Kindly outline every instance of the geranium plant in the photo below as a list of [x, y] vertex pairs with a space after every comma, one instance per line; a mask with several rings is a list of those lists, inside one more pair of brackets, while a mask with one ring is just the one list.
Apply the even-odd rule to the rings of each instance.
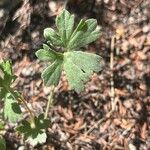
[[67, 10], [63, 10], [56, 18], [56, 31], [51, 28], [46, 28], [44, 31], [44, 36], [46, 40], [46, 44], [43, 44], [43, 48], [37, 51], [36, 55], [40, 60], [49, 62], [48, 66], [43, 72], [41, 76], [44, 82], [45, 86], [51, 86], [53, 87], [49, 97], [47, 107], [45, 113], [38, 116], [35, 116], [33, 111], [28, 107], [27, 103], [22, 94], [12, 88], [12, 84], [16, 78], [12, 71], [12, 66], [10, 61], [0, 61], [0, 100], [2, 100], [4, 104], [3, 111], [3, 115], [4, 119], [14, 123], [18, 122], [23, 117], [20, 106], [24, 106], [30, 114], [30, 119], [24, 120], [20, 123], [16, 130], [23, 134], [25, 139], [33, 145], [40, 143], [44, 143], [47, 137], [46, 133], [46, 129], [48, 128], [50, 123], [48, 119], [48, 114], [52, 101], [54, 92], [54, 88], [58, 85], [62, 72], [65, 71], [68, 82], [71, 89], [77, 92], [83, 91], [85, 83], [89, 80], [91, 75], [95, 72], [99, 72], [102, 67], [102, 58], [98, 55], [81, 51], [80, 49], [90, 43], [96, 40], [100, 36], [100, 32], [97, 28], [97, 22], [95, 19], [81, 20], [79, 24], [75, 25], [75, 19], [74, 15], [71, 15]]

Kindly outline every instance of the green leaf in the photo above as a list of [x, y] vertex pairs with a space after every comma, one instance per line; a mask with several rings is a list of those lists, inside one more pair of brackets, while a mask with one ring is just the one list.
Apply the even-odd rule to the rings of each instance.
[[63, 45], [60, 37], [52, 28], [47, 28], [45, 29], [44, 30], [44, 35], [45, 39], [49, 41], [52, 45], [57, 46], [62, 46]]
[[98, 72], [102, 69], [101, 62], [102, 61], [101, 57], [95, 54], [92, 54], [80, 51], [75, 51], [71, 52], [66, 52], [64, 55], [64, 70], [66, 73], [66, 74], [70, 87], [78, 92], [82, 91], [84, 88], [84, 84], [88, 81], [90, 76], [95, 72]]
[[[7, 93], [7, 89], [4, 88], [6, 87], [0, 87], [0, 100], [4, 99]], [[2, 84], [1, 83], [1, 85], [2, 85]]]
[[0, 122], [0, 130], [4, 130], [5, 129], [5, 125], [4, 122]]
[[11, 88], [10, 87], [12, 83], [16, 78], [17, 77], [13, 75], [12, 70], [12, 65], [10, 61], [0, 61], [0, 99], [4, 99], [7, 93], [10, 92], [7, 90]]
[[85, 21], [81, 20], [77, 27], [73, 33], [70, 39], [69, 43], [67, 47], [69, 51], [79, 49], [81, 47], [83, 47], [88, 44], [94, 41], [98, 38], [99, 38], [100, 34], [100, 32], [101, 31], [97, 30], [96, 31], [97, 23], [96, 19], [89, 19]]
[[44, 61], [48, 61], [52, 62], [56, 60], [57, 58], [58, 56], [59, 58], [59, 54], [51, 49], [50, 48], [48, 45], [44, 44], [43, 45], [43, 49], [41, 49], [36, 52], [36, 56], [41, 60]]
[[41, 74], [43, 81], [44, 79], [44, 84], [47, 86], [51, 85], [55, 85], [55, 87], [58, 83], [61, 75], [62, 70], [63, 54], [61, 53], [56, 52], [52, 50], [45, 44], [43, 46], [44, 49], [41, 49], [36, 52], [36, 56], [41, 60], [49, 60], [51, 63], [51, 65], [46, 68], [43, 72], [42, 75]]
[[6, 86], [9, 86], [16, 77], [13, 75], [12, 70], [12, 65], [10, 61], [2, 61], [0, 63], [0, 67], [2, 74], [3, 72], [3, 77], [4, 78], [0, 77], [1, 82]]
[[68, 43], [70, 39], [70, 37], [73, 31], [74, 25], [74, 15], [71, 15], [67, 10], [63, 10], [61, 14], [57, 16], [56, 21], [56, 25], [59, 32], [59, 34], [63, 43], [63, 44], [65, 48]]
[[44, 132], [40, 133], [38, 133], [38, 135], [34, 138], [30, 137], [27, 139], [27, 143], [28, 141], [32, 146], [36, 146], [38, 144], [42, 144], [46, 142], [47, 137], [46, 133], [42, 133]]
[[5, 140], [1, 135], [0, 137], [0, 150], [6, 150], [6, 144]]
[[6, 96], [4, 103], [4, 118], [9, 120], [10, 122], [15, 123], [19, 120], [20, 120], [22, 116], [21, 113], [20, 107], [16, 100], [14, 98], [9, 92]]
[[[95, 72], [99, 72], [102, 68], [102, 59], [101, 57], [97, 55], [79, 51], [74, 51], [96, 40], [100, 35], [100, 31], [96, 29], [97, 25], [97, 21], [95, 19], [81, 20], [77, 26], [74, 31], [74, 16], [70, 14], [67, 10], [63, 10], [62, 13], [59, 14], [56, 19], [56, 24], [58, 31], [58, 33], [53, 30], [54, 29], [48, 28], [44, 30], [44, 35], [50, 45], [58, 45], [65, 49], [63, 49], [63, 53], [59, 53], [52, 50], [47, 46], [43, 47], [43, 49], [36, 52], [37, 57], [41, 60], [47, 60], [51, 62], [51, 65], [48, 66], [41, 75], [45, 85], [48, 86], [53, 85], [57, 86], [59, 82], [61, 74], [63, 70], [67, 73], [66, 74], [70, 87], [78, 92], [82, 91], [84, 88], [84, 84], [89, 80], [91, 75]], [[58, 40], [60, 42], [55, 42]]]
[[18, 127], [17, 126], [17, 131], [18, 131], [23, 134], [24, 134], [24, 135], [28, 142], [34, 146], [38, 144], [39, 143], [41, 144], [46, 142], [47, 134], [46, 136], [45, 130], [49, 127], [50, 121], [48, 119], [44, 119], [44, 115], [42, 114], [37, 117], [35, 117], [35, 128], [32, 128], [31, 123], [25, 120], [21, 122], [23, 123]]
[[46, 86], [55, 85], [55, 86], [58, 85], [60, 78], [62, 70], [62, 65], [63, 67], [62, 62], [64, 61], [60, 60], [56, 60], [56, 61], [46, 68], [43, 72], [41, 76], [44, 82], [44, 83]]

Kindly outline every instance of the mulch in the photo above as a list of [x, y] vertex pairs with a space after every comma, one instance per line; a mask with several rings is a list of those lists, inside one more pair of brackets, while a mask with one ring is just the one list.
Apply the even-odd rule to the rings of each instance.
[[[86, 84], [85, 89], [82, 93], [77, 93], [69, 89], [65, 74], [62, 74], [61, 80], [58, 86], [55, 90], [54, 103], [49, 115], [51, 122], [48, 132], [48, 137], [47, 142], [34, 148], [24, 141], [21, 136], [17, 134], [14, 130], [15, 125], [7, 123], [5, 136], [8, 149], [14, 149], [22, 150], [26, 149], [49, 150], [122, 150], [146, 150], [150, 149], [150, 136], [149, 132], [150, 116], [150, 30], [149, 14], [150, 8], [150, 1], [142, 0], [135, 0], [131, 1], [123, 0], [117, 1], [103, 0], [73, 0], [66, 3], [60, 0], [54, 1], [46, 0], [43, 2], [37, 0], [30, 2], [26, 0], [22, 3], [18, 4], [10, 10], [5, 8], [0, 8], [0, 13], [5, 12], [7, 16], [5, 20], [0, 19], [1, 32], [0, 40], [0, 58], [12, 59], [14, 72], [19, 77], [13, 85], [16, 89], [22, 92], [25, 98], [29, 103], [37, 115], [43, 112], [46, 105], [47, 99], [50, 89], [49, 87], [44, 87], [40, 75], [46, 64], [37, 60], [35, 53], [41, 46], [44, 41], [43, 36], [43, 29], [50, 26], [55, 28], [54, 23], [56, 15], [60, 12], [64, 5], [70, 12], [75, 14], [77, 20], [84, 18], [96, 18], [102, 33], [101, 37], [95, 42], [83, 49], [87, 51], [96, 53], [102, 56], [105, 64], [101, 72], [92, 76], [90, 81]], [[114, 66], [113, 70], [114, 78], [114, 87], [115, 95], [114, 100], [116, 110], [109, 115], [112, 110], [111, 91], [111, 76], [110, 61], [111, 41], [115, 36], [114, 50]], [[91, 132], [87, 132], [92, 128]]]

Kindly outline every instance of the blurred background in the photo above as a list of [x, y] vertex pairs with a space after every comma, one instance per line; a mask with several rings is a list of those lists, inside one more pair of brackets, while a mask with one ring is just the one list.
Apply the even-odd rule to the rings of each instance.
[[[79, 94], [75, 93], [74, 91], [70, 91], [64, 74], [62, 76], [61, 81], [56, 90], [54, 107], [51, 112], [52, 126], [53, 133], [47, 143], [34, 149], [48, 149], [52, 150], [57, 149], [70, 149], [99, 150], [103, 149], [116, 150], [146, 150], [150, 149], [150, 135], [149, 131], [150, 117], [150, 1], [148, 0], [85, 0], [12, 0], [0, 0], [0, 59], [12, 59], [15, 74], [19, 77], [14, 84], [15, 88], [21, 91], [31, 104], [34, 110], [37, 114], [42, 111], [46, 104], [47, 96], [49, 93], [50, 89], [43, 86], [40, 76], [42, 70], [45, 65], [37, 60], [35, 53], [42, 45], [45, 41], [43, 37], [43, 32], [44, 28], [49, 27], [55, 28], [55, 19], [64, 7], [71, 13], [75, 14], [77, 23], [82, 18], [86, 19], [91, 18], [95, 18], [98, 22], [98, 26], [101, 30], [101, 37], [95, 42], [84, 48], [83, 50], [101, 55], [104, 59], [105, 65], [102, 72], [97, 75], [95, 74], [92, 76], [91, 81], [86, 84], [85, 91]], [[115, 93], [114, 102], [115, 100], [115, 112], [113, 117], [104, 122], [90, 133], [89, 137], [84, 138], [83, 135], [94, 123], [106, 116], [111, 110], [111, 96], [110, 89], [113, 88]], [[7, 145], [14, 149], [18, 149], [22, 147], [25, 149], [31, 149], [25, 143], [21, 142], [21, 137], [18, 137], [14, 131], [13, 126], [9, 125], [12, 130], [6, 130]], [[113, 77], [114, 86], [112, 87], [110, 83], [112, 82], [111, 76], [112, 72], [112, 68], [110, 68], [110, 56], [112, 48], [114, 50]]]

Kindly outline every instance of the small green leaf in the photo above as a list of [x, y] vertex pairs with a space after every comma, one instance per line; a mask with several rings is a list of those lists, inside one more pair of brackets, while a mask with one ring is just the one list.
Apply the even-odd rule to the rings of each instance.
[[4, 118], [9, 120], [11, 122], [15, 123], [20, 119], [21, 119], [22, 116], [21, 113], [20, 107], [16, 100], [14, 100], [14, 98], [9, 92], [6, 96], [4, 104]]
[[100, 31], [98, 30], [96, 30], [97, 25], [97, 21], [94, 19], [89, 19], [85, 21], [81, 20], [77, 27], [73, 33], [70, 39], [69, 43], [67, 47], [69, 51], [79, 49], [81, 47], [83, 47], [88, 44], [94, 41], [98, 38], [99, 38], [100, 34]]
[[70, 37], [73, 31], [74, 25], [74, 15], [71, 15], [67, 10], [63, 10], [61, 14], [57, 16], [56, 21], [56, 25], [59, 32], [59, 34], [63, 43], [64, 47], [65, 45], [65, 48], [68, 43], [70, 39]]
[[12, 83], [16, 78], [17, 77], [13, 75], [12, 70], [12, 65], [10, 61], [0, 61], [0, 99], [4, 99], [7, 93], [10, 92], [7, 90], [11, 88], [10, 87]]
[[41, 49], [36, 52], [36, 56], [41, 60], [44, 61], [48, 61], [53, 62], [57, 59], [62, 59], [63, 55], [60, 53], [52, 50], [48, 45], [44, 44], [43, 45], [43, 49]]
[[5, 125], [4, 122], [0, 122], [0, 130], [4, 130], [5, 129]]
[[47, 137], [46, 133], [42, 133], [44, 132], [40, 133], [38, 133], [38, 135], [34, 138], [30, 137], [27, 139], [27, 143], [28, 141], [32, 146], [36, 146], [38, 144], [42, 144], [46, 142]]
[[5, 140], [1, 135], [0, 137], [0, 150], [6, 150], [6, 144]]
[[[7, 93], [7, 91], [4, 87], [0, 87], [0, 100], [4, 99]], [[2, 84], [1, 83], [1, 85], [2, 85]]]
[[44, 36], [47, 41], [52, 42], [50, 43], [54, 46], [62, 46], [63, 45], [60, 37], [52, 28], [47, 28], [45, 29], [44, 30]]
[[51, 65], [46, 68], [43, 72], [42, 75], [42, 79], [44, 80], [44, 84], [47, 86], [51, 85], [55, 85], [55, 87], [58, 83], [61, 75], [62, 70], [63, 54], [61, 53], [56, 52], [52, 50], [45, 44], [43, 46], [44, 49], [39, 50], [36, 52], [36, 56], [41, 60], [49, 60], [51, 63]]
[[9, 86], [16, 77], [13, 75], [12, 70], [12, 65], [10, 61], [1, 61], [0, 64], [0, 68], [2, 73], [3, 71], [4, 76], [2, 79], [0, 76], [0, 78], [5, 86]]
[[56, 86], [58, 83], [61, 75], [62, 69], [62, 62], [64, 61], [60, 60], [57, 60], [49, 66], [43, 71], [42, 75], [41, 75], [45, 85], [47, 86], [54, 85]]
[[80, 51], [75, 51], [71, 52], [66, 52], [64, 55], [64, 70], [66, 73], [66, 74], [70, 87], [78, 92], [82, 91], [84, 88], [84, 84], [88, 81], [90, 76], [95, 72], [99, 72], [102, 68], [101, 61], [102, 61], [101, 57], [95, 54], [92, 54]]
[[23, 120], [25, 121], [22, 121], [22, 123], [18, 128], [17, 126], [17, 131], [18, 131], [23, 134], [24, 134], [24, 135], [28, 142], [34, 146], [38, 144], [38, 143], [42, 144], [42, 143], [46, 142], [47, 134], [46, 136], [45, 130], [49, 127], [50, 121], [48, 119], [44, 119], [44, 115], [42, 114], [37, 117], [35, 117], [35, 128], [33, 128], [31, 127], [31, 123], [27, 121]]

